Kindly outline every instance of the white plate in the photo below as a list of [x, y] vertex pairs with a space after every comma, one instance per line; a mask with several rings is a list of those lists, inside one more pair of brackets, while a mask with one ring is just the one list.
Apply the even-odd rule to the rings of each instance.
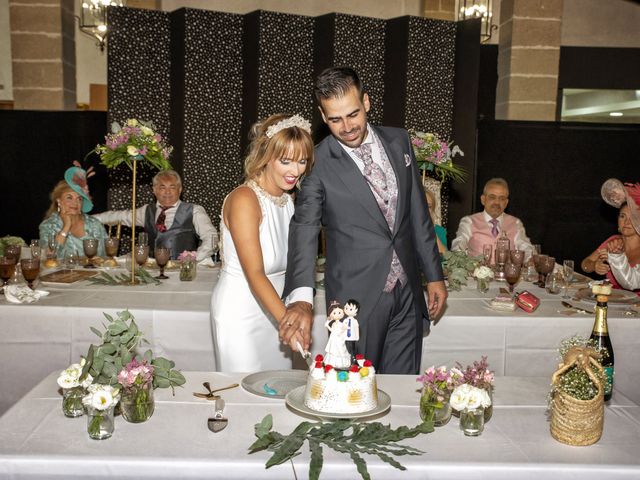
[[[282, 399], [292, 390], [306, 384], [308, 374], [308, 370], [276, 370], [272, 371], [264, 371], [251, 374], [242, 379], [241, 385], [247, 392], [267, 398]], [[267, 392], [273, 392], [272, 394]]]
[[285, 400], [286, 404], [295, 410], [303, 414], [322, 418], [341, 419], [354, 419], [372, 417], [380, 414], [388, 410], [391, 405], [391, 400], [389, 395], [378, 388], [378, 405], [373, 409], [363, 412], [350, 414], [344, 413], [321, 412], [308, 408], [304, 403], [305, 386], [301, 386], [291, 391], [286, 395]]

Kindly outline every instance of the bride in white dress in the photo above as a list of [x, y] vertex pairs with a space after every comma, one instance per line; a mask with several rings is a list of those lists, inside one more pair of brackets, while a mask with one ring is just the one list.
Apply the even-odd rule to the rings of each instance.
[[[313, 156], [313, 143], [310, 133], [310, 123], [298, 115], [291, 116], [278, 114], [254, 125], [251, 132], [252, 139], [245, 165], [246, 183], [238, 187], [227, 196], [223, 204], [220, 228], [222, 241], [223, 262], [220, 276], [212, 296], [211, 312], [217, 370], [227, 372], [251, 372], [269, 370], [288, 369], [292, 367], [292, 355], [290, 346], [279, 342], [279, 324], [285, 316], [286, 308], [281, 299], [284, 284], [287, 256], [289, 223], [294, 211], [293, 199], [288, 191], [293, 189], [307, 169], [311, 168]], [[290, 344], [294, 346], [296, 341], [303, 343], [301, 333], [292, 338]]]

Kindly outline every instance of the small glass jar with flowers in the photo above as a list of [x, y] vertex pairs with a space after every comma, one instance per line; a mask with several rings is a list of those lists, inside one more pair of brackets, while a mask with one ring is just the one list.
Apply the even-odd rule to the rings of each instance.
[[494, 277], [494, 272], [490, 267], [482, 265], [484, 266], [479, 266], [474, 269], [473, 275], [476, 280], [476, 285], [478, 292], [482, 293], [486, 293], [489, 289], [490, 282]]
[[153, 367], [145, 360], [138, 362], [135, 358], [123, 368], [118, 375], [118, 382], [122, 387], [121, 391], [120, 410], [124, 419], [131, 423], [139, 423], [144, 422], [150, 418], [154, 411], [153, 380]]
[[181, 281], [191, 281], [195, 280], [197, 271], [196, 252], [194, 251], [187, 251], [185, 250], [179, 255], [177, 260], [181, 263], [179, 277]]
[[[488, 356], [482, 356], [480, 361], [474, 361], [473, 365], [469, 365], [463, 369], [462, 365], [457, 362], [456, 366], [462, 373], [462, 378], [459, 384], [468, 384], [486, 391], [492, 403], [484, 409], [484, 419], [485, 423], [491, 419], [493, 411], [493, 406], [492, 402], [493, 396], [493, 384], [495, 375], [494, 372], [489, 369]], [[459, 411], [452, 405], [454, 409], [454, 414]]]
[[90, 438], [100, 440], [111, 437], [115, 429], [114, 410], [120, 398], [119, 388], [109, 385], [97, 384], [90, 385], [87, 389], [87, 393], [82, 400], [87, 412], [87, 430]]
[[435, 367], [431, 366], [425, 370], [424, 374], [418, 377], [417, 381], [423, 384], [420, 402], [420, 415], [423, 422], [432, 421], [435, 427], [446, 425], [449, 421], [452, 413], [450, 402], [450, 396], [452, 392], [462, 378], [462, 373], [456, 367], [448, 371], [446, 366]]
[[450, 398], [451, 406], [460, 413], [460, 428], [466, 436], [478, 436], [483, 432], [484, 428], [485, 418], [484, 413], [487, 408], [491, 407], [492, 401], [485, 389], [479, 388], [467, 383], [465, 383], [456, 387], [453, 391]]
[[85, 362], [83, 357], [80, 363], [74, 363], [61, 372], [57, 380], [58, 385], [62, 388], [63, 397], [62, 410], [65, 416], [73, 418], [81, 416], [84, 412], [84, 408], [82, 403], [82, 399], [86, 392], [87, 387], [92, 384], [93, 379], [89, 374], [82, 380], [80, 379]]

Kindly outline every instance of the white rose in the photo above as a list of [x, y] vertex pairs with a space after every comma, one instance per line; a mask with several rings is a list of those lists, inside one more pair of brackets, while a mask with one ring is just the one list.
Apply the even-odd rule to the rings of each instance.
[[141, 126], [141, 131], [144, 135], [149, 136], [153, 136], [154, 134], [153, 130], [145, 126]]
[[474, 410], [481, 406], [482, 402], [482, 393], [479, 389], [475, 388], [470, 391], [467, 400], [467, 409]]
[[91, 402], [91, 406], [96, 409], [101, 410], [105, 410], [112, 406], [114, 402], [112, 395], [107, 391], [102, 390], [92, 395]]
[[450, 404], [455, 410], [462, 411], [467, 407], [469, 390], [469, 385], [464, 384], [455, 388], [452, 393], [450, 399]]
[[88, 373], [86, 377], [83, 382], [82, 380], [81, 386], [86, 389], [91, 385], [93, 381], [93, 377], [89, 374]]
[[126, 123], [127, 123], [128, 126], [136, 127], [139, 124], [137, 120], [135, 119], [128, 119]]
[[492, 403], [491, 399], [487, 391], [483, 389], [481, 389], [481, 403], [483, 407], [488, 408]]
[[473, 276], [476, 278], [484, 279], [489, 278], [493, 278], [494, 276], [493, 270], [486, 266], [478, 266], [474, 271]]
[[135, 147], [130, 145], [130, 146], [127, 147], [127, 151], [128, 155], [133, 156], [137, 156], [139, 153], [138, 149]]
[[58, 376], [57, 382], [59, 386], [66, 389], [71, 388], [77, 387], [78, 386], [77, 379], [73, 378], [64, 371], [63, 371], [59, 377]]

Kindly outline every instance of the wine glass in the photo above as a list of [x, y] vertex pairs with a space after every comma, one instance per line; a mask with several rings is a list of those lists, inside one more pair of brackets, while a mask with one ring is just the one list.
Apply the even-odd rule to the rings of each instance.
[[219, 260], [219, 255], [218, 255], [220, 247], [219, 242], [219, 237], [217, 233], [212, 234], [212, 260], [214, 264], [215, 265]]
[[525, 254], [524, 250], [514, 249], [516, 250], [510, 250], [510, 255], [511, 263], [516, 264], [522, 267], [524, 263], [524, 258]]
[[55, 258], [57, 255], [57, 245], [56, 236], [57, 235], [53, 234], [48, 238], [47, 243], [47, 258]]
[[488, 266], [489, 265], [490, 265], [492, 253], [493, 251], [493, 245], [491, 244], [484, 244], [483, 247], [483, 252], [484, 264]]
[[86, 268], [96, 268], [92, 262], [92, 258], [97, 254], [98, 246], [98, 239], [94, 238], [88, 238], [83, 240], [83, 249], [88, 261]]
[[2, 284], [3, 290], [7, 286], [9, 281], [15, 272], [16, 262], [13, 257], [2, 256], [0, 259], [0, 279], [2, 280]]
[[514, 290], [514, 286], [518, 283], [520, 276], [521, 269], [521, 265], [515, 263], [509, 262], [504, 265], [504, 271], [506, 280], [509, 285], [509, 291], [513, 296]]
[[36, 259], [40, 259], [42, 255], [42, 250], [40, 246], [40, 242], [39, 239], [32, 239], [30, 242], [31, 258]]
[[555, 267], [555, 259], [554, 257], [543, 255], [545, 256], [541, 256], [540, 264], [541, 268], [540, 272], [544, 275], [543, 285], [546, 285], [547, 276], [553, 272]]
[[5, 246], [5, 255], [6, 257], [10, 257], [14, 259], [16, 264], [19, 262], [21, 253], [21, 248], [23, 248], [19, 245], [9, 245]]
[[64, 259], [64, 261], [66, 268], [73, 269], [78, 265], [79, 261], [78, 254], [74, 247], [72, 250], [66, 252]]
[[37, 278], [39, 274], [40, 270], [40, 259], [22, 259], [20, 262], [23, 278], [28, 282], [29, 288], [34, 289], [33, 284]]
[[544, 255], [538, 254], [536, 256], [535, 252], [533, 257], [534, 263], [535, 268], [538, 274], [538, 280], [534, 283], [540, 287], [544, 287], [544, 280], [545, 280], [544, 276], [542, 272], [542, 261], [548, 256]]
[[563, 271], [569, 283], [573, 280], [575, 270], [574, 269], [574, 261], [572, 260], [564, 260], [563, 263]]
[[160, 269], [160, 275], [154, 278], [161, 279], [168, 279], [169, 277], [164, 274], [164, 269], [168, 262], [169, 261], [171, 252], [169, 248], [163, 247], [157, 247], [154, 253], [155, 259], [157, 264]]
[[147, 262], [149, 254], [149, 245], [137, 245], [134, 252], [136, 264], [141, 267]]
[[149, 245], [148, 244], [148, 234], [145, 232], [139, 232], [138, 237], [138, 245], [143, 246]]
[[105, 241], [105, 254], [113, 259], [117, 254], [119, 246], [119, 238], [115, 237], [108, 237]]
[[560, 271], [556, 273], [548, 273], [545, 283], [545, 288], [548, 293], [553, 294], [557, 294], [560, 292], [562, 284], [561, 283], [562, 280]]

